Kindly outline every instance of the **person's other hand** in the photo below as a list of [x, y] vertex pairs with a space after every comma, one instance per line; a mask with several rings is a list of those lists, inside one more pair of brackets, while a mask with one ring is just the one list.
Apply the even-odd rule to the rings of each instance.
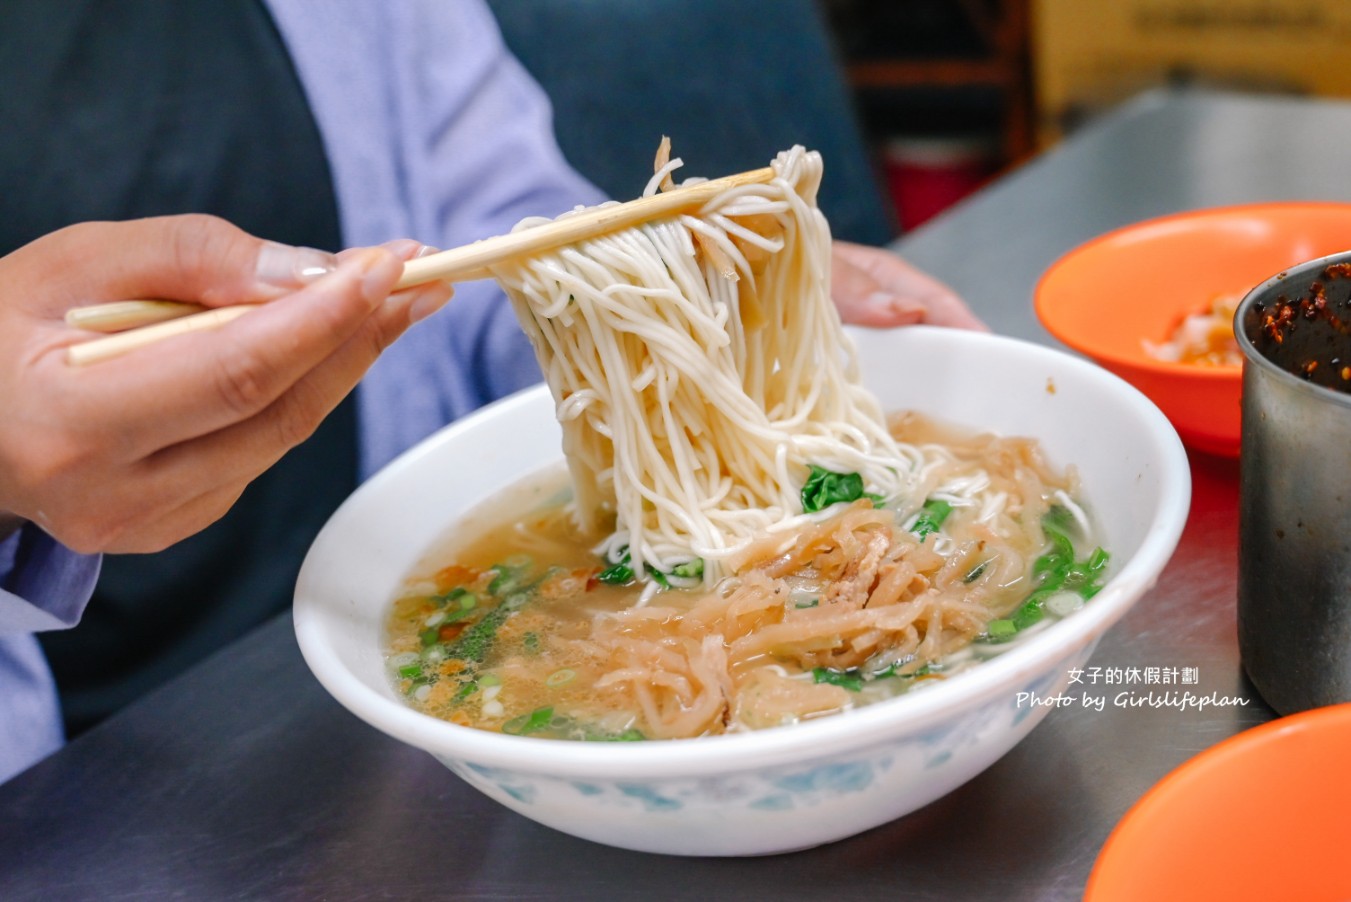
[[844, 322], [863, 326], [888, 327], [921, 323], [989, 331], [987, 327], [950, 288], [885, 249], [835, 241], [832, 250], [831, 294]]
[[[0, 510], [33, 521], [76, 552], [134, 552], [158, 550], [205, 527], [225, 513], [251, 480], [310, 434], [380, 355], [413, 321], [443, 305], [452, 292], [442, 283], [390, 294], [406, 260], [421, 248], [410, 240], [333, 255], [262, 241], [218, 219], [194, 215], [76, 225], [48, 235], [0, 259]], [[268, 304], [214, 331], [177, 336], [83, 368], [66, 363], [65, 347], [90, 336], [64, 324], [63, 314], [74, 306], [137, 298], [193, 301], [213, 306], [268, 300]]]

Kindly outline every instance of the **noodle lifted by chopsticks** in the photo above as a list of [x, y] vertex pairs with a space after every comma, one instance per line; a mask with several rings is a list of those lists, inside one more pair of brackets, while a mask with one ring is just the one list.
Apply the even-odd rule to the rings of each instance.
[[[867, 491], [891, 499], [909, 498], [923, 456], [890, 436], [877, 401], [860, 385], [854, 349], [829, 298], [830, 233], [815, 201], [823, 167], [819, 155], [797, 146], [774, 159], [775, 180], [724, 191], [695, 214], [653, 222], [493, 269], [531, 340], [554, 396], [583, 528], [603, 532], [614, 522], [604, 549], [613, 562], [627, 549], [634, 573], [642, 578], [648, 565], [666, 574], [692, 559], [704, 560], [703, 580], [710, 583], [723, 574], [723, 562], [768, 532], [789, 537], [812, 518], [802, 512], [800, 493], [811, 466], [861, 475]], [[673, 160], [647, 186], [652, 193], [680, 161]]]

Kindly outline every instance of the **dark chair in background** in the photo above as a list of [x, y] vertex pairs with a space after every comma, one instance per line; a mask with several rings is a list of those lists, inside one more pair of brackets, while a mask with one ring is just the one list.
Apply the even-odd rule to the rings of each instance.
[[488, 0], [502, 27], [506, 43], [550, 95], [555, 111], [555, 127], [562, 150], [571, 164], [616, 200], [633, 198], [651, 175], [653, 155], [662, 134], [672, 137], [673, 154], [685, 160], [683, 174], [714, 177], [763, 166], [779, 151], [797, 143], [822, 152], [827, 167], [819, 200], [837, 238], [882, 245], [897, 232], [889, 203], [873, 170], [825, 21], [814, 0]]

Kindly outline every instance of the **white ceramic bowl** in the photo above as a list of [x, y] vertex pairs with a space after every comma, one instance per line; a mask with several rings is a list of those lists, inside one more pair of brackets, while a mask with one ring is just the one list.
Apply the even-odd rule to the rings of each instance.
[[867, 382], [888, 409], [908, 408], [1000, 433], [1036, 436], [1057, 464], [1077, 465], [1113, 560], [1111, 580], [1086, 607], [987, 663], [912, 695], [796, 726], [694, 740], [627, 743], [584, 743], [517, 737], [461, 727], [412, 711], [392, 688], [383, 659], [382, 636], [387, 607], [408, 571], [461, 514], [523, 476], [561, 458], [551, 399], [541, 386], [506, 399], [430, 437], [362, 486], [335, 514], [317, 539], [300, 574], [294, 607], [296, 633], [306, 661], [328, 692], [359, 717], [397, 739], [430, 752], [471, 785], [525, 816], [570, 834], [629, 849], [686, 855], [751, 855], [790, 851], [844, 838], [911, 812], [974, 777], [1024, 737], [1049, 709], [1017, 703], [1020, 691], [1051, 695], [1067, 687], [1070, 669], [1083, 666], [1102, 634], [1154, 583], [1178, 541], [1188, 511], [1191, 477], [1178, 436], [1157, 408], [1128, 384], [1094, 365], [1041, 346], [972, 332], [913, 327], [889, 332], [855, 331]]

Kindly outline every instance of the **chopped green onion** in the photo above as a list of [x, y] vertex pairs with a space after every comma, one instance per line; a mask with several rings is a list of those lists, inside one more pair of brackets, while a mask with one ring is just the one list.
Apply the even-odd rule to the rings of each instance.
[[445, 614], [442, 623], [453, 623], [467, 618], [474, 613], [476, 605], [476, 598], [472, 595], [465, 595], [460, 601], [460, 605], [450, 612]]
[[1045, 590], [1040, 590], [1031, 595], [1017, 611], [1012, 615], [1011, 622], [1017, 631], [1022, 631], [1041, 621], [1044, 616], [1044, 601], [1052, 593]]
[[[619, 560], [597, 574], [597, 580], [608, 584], [622, 586], [631, 584], [636, 577], [631, 564], [631, 557], [629, 549], [625, 547]], [[704, 560], [696, 558], [673, 567], [671, 574], [683, 578], [697, 578], [703, 576]], [[645, 572], [663, 588], [670, 589], [671, 585], [667, 574], [649, 564], [645, 564]]]
[[922, 542], [927, 536], [939, 530], [952, 510], [952, 505], [945, 500], [931, 498], [926, 501], [917, 515], [910, 529]]
[[576, 676], [576, 671], [569, 668], [563, 668], [549, 675], [545, 681], [546, 685], [553, 687], [557, 687], [565, 684], [573, 680]]
[[633, 581], [634, 575], [631, 567], [624, 563], [617, 563], [599, 573], [596, 578], [602, 582], [613, 585], [626, 585]]
[[1008, 619], [998, 619], [990, 622], [987, 627], [987, 633], [991, 640], [996, 641], [1003, 641], [1012, 638], [1018, 630], [1013, 621]]
[[468, 594], [468, 590], [461, 586], [452, 589], [443, 594], [436, 596], [434, 600], [439, 605], [444, 606], [449, 602], [458, 600], [464, 595]]
[[497, 574], [490, 583], [488, 589], [491, 594], [500, 596], [511, 593], [525, 586], [532, 562], [523, 556], [514, 556], [511, 562], [504, 562], [496, 564], [489, 569]]
[[1059, 617], [1065, 617], [1083, 607], [1085, 600], [1077, 592], [1063, 590], [1048, 597], [1044, 604], [1045, 609]]
[[554, 710], [552, 706], [546, 706], [530, 713], [513, 718], [505, 723], [502, 728], [505, 733], [522, 736], [541, 731], [551, 725], [554, 719]]
[[631, 560], [629, 550], [625, 547], [619, 560], [598, 574], [597, 579], [602, 582], [612, 585], [626, 585], [632, 582], [634, 578], [634, 573], [630, 564]]
[[411, 664], [406, 666], [399, 668], [398, 673], [401, 678], [416, 678], [422, 675], [423, 669], [420, 664]]
[[704, 562], [702, 558], [696, 558], [689, 561], [675, 565], [672, 569], [671, 574], [685, 579], [701, 578], [704, 573]]
[[795, 607], [798, 609], [807, 609], [817, 607], [820, 602], [820, 598], [813, 598], [808, 601], [796, 603]]
[[666, 574], [647, 563], [645, 567], [646, 572], [651, 576], [654, 581], [664, 588], [669, 589], [671, 586], [667, 578]]
[[815, 683], [824, 683], [841, 687], [854, 692], [861, 691], [863, 684], [863, 680], [857, 668], [852, 668], [848, 670], [841, 670], [824, 667], [816, 667], [812, 672]]
[[1076, 522], [1073, 514], [1068, 508], [1060, 504], [1053, 504], [1048, 507], [1042, 519], [1043, 528], [1050, 528], [1062, 533], [1068, 532]]
[[485, 659], [495, 640], [497, 631], [513, 610], [508, 601], [484, 614], [447, 647], [447, 657], [480, 663]]

